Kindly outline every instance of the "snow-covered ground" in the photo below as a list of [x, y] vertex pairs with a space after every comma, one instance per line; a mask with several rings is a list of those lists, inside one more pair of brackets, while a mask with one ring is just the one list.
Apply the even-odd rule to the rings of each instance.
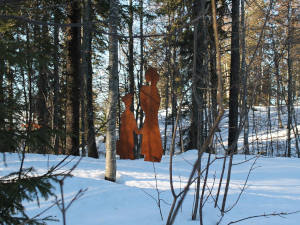
[[[74, 202], [67, 212], [67, 225], [157, 225], [166, 224], [166, 222], [173, 198], [170, 190], [169, 173], [169, 156], [164, 156], [160, 163], [145, 162], [141, 159], [137, 160], [117, 160], [117, 182], [113, 183], [104, 180], [105, 164], [105, 158], [95, 159], [84, 157], [78, 166], [73, 172], [74, 177], [65, 179], [64, 191], [66, 204], [73, 198], [80, 189], [87, 189], [83, 196]], [[222, 218], [220, 225], [227, 225], [232, 221], [236, 221], [247, 217], [275, 213], [288, 213], [300, 210], [300, 158], [266, 157], [261, 156], [255, 161], [254, 156], [234, 155], [232, 175], [226, 208], [230, 208], [237, 200], [251, 167], [253, 168], [248, 180], [246, 188], [236, 206]], [[216, 159], [209, 169], [208, 185], [212, 190], [212, 197], [208, 197], [203, 210], [204, 225], [216, 225], [221, 217], [220, 211], [214, 208], [214, 198], [216, 193], [223, 162], [223, 159]], [[175, 155], [173, 169], [173, 180], [176, 194], [184, 188], [198, 153], [193, 149], [184, 153]], [[256, 113], [256, 133], [250, 128], [250, 139], [255, 136], [257, 144], [253, 145], [253, 151], [257, 151], [256, 146], [264, 147], [265, 135], [273, 135], [273, 147], [276, 148], [276, 142], [284, 145], [286, 138], [280, 139], [285, 129], [277, 129], [277, 124], [273, 124], [268, 133], [266, 129], [266, 108], [261, 108], [260, 114]], [[274, 216], [253, 218], [236, 223], [242, 225], [300, 225], [300, 213], [283, 216]], [[38, 173], [46, 172], [48, 168], [62, 160], [65, 156], [26, 154], [24, 169], [33, 166]], [[188, 225], [199, 224], [199, 218], [195, 221], [191, 220], [194, 197], [194, 186], [192, 186], [176, 219], [175, 224], [180, 225]], [[20, 163], [19, 155], [6, 153], [6, 166], [1, 157], [0, 166], [0, 177], [18, 170]], [[35, 203], [25, 203], [28, 213], [33, 216], [53, 204], [54, 198], [47, 201], [41, 200], [40, 207]], [[53, 215], [61, 222], [49, 222], [49, 224], [62, 224], [62, 217], [58, 207], [54, 206], [42, 216]], [[226, 128], [226, 115], [220, 127], [222, 131], [217, 135], [221, 135], [225, 145], [227, 133]], [[65, 166], [62, 171], [72, 167], [80, 157], [69, 157], [70, 163]], [[219, 203], [219, 207], [222, 202], [225, 183], [224, 179]], [[206, 165], [208, 154], [203, 155], [202, 166]], [[160, 210], [157, 204], [157, 199], [161, 199], [160, 203], [163, 220], [160, 215]], [[56, 193], [60, 198], [60, 189], [56, 184]], [[275, 121], [274, 107], [271, 112], [273, 116], [271, 122]], [[293, 141], [293, 151], [295, 154], [295, 146]], [[215, 159], [215, 155], [212, 155], [211, 161]], [[241, 138], [238, 145], [242, 144]], [[276, 133], [281, 135], [275, 137]], [[101, 147], [103, 152], [103, 143]]]
[[[67, 178], [64, 187], [66, 203], [70, 201], [79, 189], [89, 188], [84, 195], [71, 206], [67, 212], [67, 224], [74, 225], [101, 225], [133, 224], [140, 225], [155, 225], [165, 224], [172, 199], [169, 181], [169, 157], [165, 155], [161, 163], [152, 163], [141, 160], [117, 160], [117, 183], [104, 181], [105, 159], [98, 159], [83, 158], [77, 169], [73, 172], [74, 178]], [[237, 204], [222, 220], [221, 224], [227, 224], [231, 221], [239, 220], [245, 217], [272, 213], [289, 212], [300, 210], [300, 159], [294, 158], [261, 158], [257, 160], [248, 182], [248, 186]], [[197, 156], [196, 151], [192, 150], [174, 157], [174, 184], [177, 193], [183, 188], [187, 180], [194, 162]], [[230, 207], [237, 199], [254, 159], [242, 164], [234, 165], [227, 206]], [[24, 167], [34, 166], [38, 172], [42, 172], [62, 159], [62, 156], [27, 154]], [[250, 224], [263, 225], [299, 225], [300, 214], [295, 214], [283, 217], [257, 218], [238, 223], [246, 225]], [[199, 220], [192, 222], [191, 217], [194, 195], [193, 187], [189, 193], [177, 218], [175, 224], [179, 225], [194, 224], [199, 224]], [[207, 201], [204, 210], [204, 224], [209, 225], [216, 224], [220, 217], [219, 211], [213, 208], [213, 200], [210, 196]], [[17, 154], [6, 154], [7, 167], [0, 163], [0, 175], [7, 174], [17, 169], [20, 164]], [[222, 160], [218, 159], [212, 166], [209, 172], [208, 185], [212, 188], [215, 176], [217, 182], [221, 170]], [[52, 204], [53, 200], [41, 201], [41, 209], [34, 203], [25, 203], [29, 214], [34, 215]], [[156, 172], [158, 189], [160, 194], [162, 212], [164, 221], [162, 221], [156, 202], [158, 198], [154, 168]], [[44, 215], [52, 215], [61, 220], [59, 209], [55, 206]], [[244, 162], [245, 156], [234, 156], [234, 163]], [[71, 167], [77, 159], [76, 157], [67, 167]], [[204, 155], [203, 162], [205, 163], [208, 155]], [[215, 183], [213, 194], [215, 194], [217, 186]], [[62, 223], [52, 222], [48, 224], [62, 224]], [[56, 190], [59, 197], [59, 190], [57, 186]]]

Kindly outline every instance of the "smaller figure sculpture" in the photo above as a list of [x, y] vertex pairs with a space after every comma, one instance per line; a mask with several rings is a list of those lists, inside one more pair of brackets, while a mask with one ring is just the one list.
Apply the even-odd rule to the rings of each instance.
[[136, 120], [135, 120], [133, 112], [132, 113], [130, 109], [132, 102], [133, 96], [132, 94], [128, 94], [121, 98], [125, 105], [125, 111], [122, 113], [120, 123], [120, 136], [116, 146], [117, 152], [117, 153], [120, 157], [120, 159], [134, 159], [134, 133], [139, 134], [140, 133], [137, 127]]
[[159, 76], [156, 69], [150, 67], [145, 74], [146, 81], [150, 82], [150, 86], [146, 85], [142, 86], [140, 90], [140, 97], [141, 107], [145, 114], [145, 118], [143, 126], [140, 132], [142, 135], [141, 152], [144, 156], [144, 160], [154, 162], [160, 162], [162, 157], [163, 151], [160, 133], [158, 121], [158, 112], [160, 104], [160, 97], [156, 86], [159, 79]]

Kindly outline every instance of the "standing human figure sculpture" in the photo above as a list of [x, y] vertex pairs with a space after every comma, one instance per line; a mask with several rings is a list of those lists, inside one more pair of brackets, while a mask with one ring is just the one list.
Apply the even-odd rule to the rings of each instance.
[[150, 82], [150, 86], [146, 85], [142, 86], [140, 90], [140, 97], [141, 107], [145, 114], [145, 118], [143, 126], [140, 131], [140, 134], [142, 134], [141, 152], [144, 156], [144, 161], [160, 162], [162, 157], [163, 151], [160, 133], [158, 121], [158, 112], [160, 104], [160, 96], [157, 89], [156, 85], [159, 79], [159, 76], [156, 69], [150, 67], [145, 74], [146, 81]]
[[137, 127], [136, 121], [133, 113], [130, 109], [132, 102], [133, 95], [132, 94], [128, 94], [121, 98], [125, 105], [125, 111], [122, 113], [120, 121], [120, 136], [118, 141], [117, 142], [117, 153], [120, 157], [120, 159], [134, 159], [134, 133], [139, 134], [140, 133]]

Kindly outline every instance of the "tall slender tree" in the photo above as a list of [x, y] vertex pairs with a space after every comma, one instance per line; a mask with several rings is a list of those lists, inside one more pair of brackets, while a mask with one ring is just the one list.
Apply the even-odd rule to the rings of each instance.
[[[240, 57], [239, 30], [240, 0], [232, 0], [232, 25], [231, 48], [231, 52], [230, 75], [230, 82], [229, 105], [229, 127], [228, 146], [231, 146], [235, 141], [238, 135], [238, 105], [239, 107], [238, 100], [239, 93], [240, 63]], [[235, 153], [237, 152], [237, 147], [235, 147], [231, 150]]]
[[228, 148], [228, 152], [227, 152], [230, 156], [227, 174], [227, 178], [224, 195], [222, 203], [221, 211], [224, 212], [225, 210], [226, 201], [228, 192], [231, 175], [232, 163], [234, 153], [237, 153], [237, 149], [236, 142], [239, 134], [238, 127], [238, 106], [239, 84], [240, 63], [239, 34], [239, 24], [240, 4], [240, 0], [232, 0], [232, 19], [231, 52], [231, 56], [230, 79], [229, 114], [229, 125]]
[[[54, 42], [53, 59], [53, 128], [55, 132], [54, 139], [54, 151], [57, 155], [59, 153], [63, 153], [62, 151], [61, 144], [60, 142], [61, 138], [58, 131], [60, 130], [61, 126], [61, 109], [60, 111], [61, 104], [60, 97], [59, 66], [59, 28], [58, 26], [54, 26], [53, 35]], [[58, 24], [60, 20], [60, 12], [58, 8], [57, 7], [54, 11], [54, 23]]]
[[205, 63], [206, 59], [205, 58], [207, 54], [207, 28], [205, 18], [205, 1], [200, 0], [194, 2], [194, 16], [195, 18], [199, 17], [195, 25], [194, 32], [194, 59], [193, 66], [192, 89], [192, 114], [190, 132], [190, 139], [189, 149], [198, 149], [201, 147], [203, 140], [203, 105], [204, 101], [203, 97], [204, 87], [204, 75], [207, 69], [207, 64]]
[[292, 6], [292, 0], [288, 0], [287, 7], [287, 21], [288, 25], [287, 38], [287, 54], [288, 74], [288, 96], [287, 107], [288, 111], [287, 132], [287, 136], [288, 134], [287, 141], [287, 156], [291, 158], [291, 136], [292, 120], [292, 116], [293, 96], [293, 83], [292, 64], [293, 64], [292, 59], [292, 48], [291, 50], [292, 44], [292, 37], [293, 37], [292, 33], [293, 29], [292, 24], [292, 15], [293, 11]]
[[[194, 148], [198, 149], [198, 157], [201, 158], [203, 154], [200, 152], [204, 139], [204, 123], [203, 119], [204, 113], [204, 75], [207, 71], [207, 58], [206, 60], [208, 50], [207, 47], [207, 26], [205, 17], [206, 13], [205, 7], [206, 1], [204, 0], [195, 1], [194, 9], [195, 18], [199, 17], [199, 21], [195, 23], [194, 32], [194, 50], [193, 73], [193, 81], [192, 98], [193, 104], [192, 131], [192, 143]], [[195, 202], [195, 206], [193, 210], [192, 219], [195, 220], [197, 215], [198, 210], [200, 187], [200, 178], [201, 162], [197, 170], [198, 174], [196, 195]]]
[[[67, 134], [66, 141], [66, 153], [73, 155], [79, 155], [79, 111], [80, 89], [80, 51], [79, 47], [80, 37], [80, 27], [76, 26], [67, 26], [67, 47], [68, 51], [67, 56], [67, 92], [66, 115], [66, 130]], [[80, 16], [81, 14], [79, 1], [68, 0], [67, 11], [68, 15], [67, 22], [70, 24], [80, 24]]]
[[[38, 151], [44, 154], [48, 152], [50, 142], [49, 129], [49, 111], [47, 106], [48, 96], [48, 90], [49, 90], [48, 86], [49, 82], [48, 83], [49, 77], [47, 72], [48, 68], [48, 58], [45, 53], [48, 48], [47, 48], [49, 41], [49, 33], [48, 26], [44, 25], [41, 29], [38, 25], [34, 29], [37, 31], [35, 35], [36, 35], [35, 40], [36, 38], [35, 44], [37, 45], [37, 49], [39, 49], [38, 58], [38, 71], [39, 69], [37, 84], [38, 89], [37, 102], [37, 108], [38, 122], [41, 127], [39, 130], [39, 138], [42, 142], [42, 144], [38, 146]], [[46, 21], [48, 17], [46, 13], [43, 17], [43, 20]]]
[[242, 104], [243, 110], [242, 108], [243, 115], [241, 115], [241, 119], [245, 121], [244, 124], [244, 152], [245, 154], [249, 154], [249, 143], [248, 139], [249, 133], [249, 126], [248, 111], [247, 96], [248, 98], [247, 85], [247, 80], [246, 59], [246, 45], [245, 41], [246, 37], [246, 33], [245, 12], [245, 0], [241, 0], [241, 24], [242, 28], [241, 43], [242, 52], [241, 69], [242, 85], [243, 89]]
[[116, 181], [116, 131], [117, 113], [118, 97], [119, 91], [118, 87], [119, 83], [118, 70], [118, 37], [117, 33], [118, 29], [118, 22], [119, 4], [119, 0], [110, 0], [109, 25], [109, 33], [110, 31], [109, 41], [109, 91], [107, 113], [107, 118], [108, 120], [106, 138], [106, 164], [105, 179], [114, 182]]
[[[0, 152], [4, 152], [5, 150], [5, 141], [4, 143], [5, 137], [5, 117], [6, 111], [5, 113], [4, 95], [4, 66], [5, 64], [4, 59], [1, 55], [0, 58]], [[2, 42], [0, 46], [0, 54], [3, 55], [2, 52]]]
[[86, 94], [87, 102], [86, 111], [88, 130], [87, 142], [88, 150], [88, 156], [90, 157], [99, 158], [98, 153], [96, 145], [95, 136], [94, 117], [93, 94], [93, 72], [91, 58], [92, 60], [92, 23], [91, 25], [92, 17], [92, 7], [91, 0], [85, 0], [85, 10], [84, 21], [85, 27], [84, 25], [83, 42], [83, 71], [86, 77]]

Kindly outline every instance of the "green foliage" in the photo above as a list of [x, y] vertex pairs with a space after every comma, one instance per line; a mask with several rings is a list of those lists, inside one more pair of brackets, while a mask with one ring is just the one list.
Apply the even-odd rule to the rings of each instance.
[[30, 169], [25, 169], [20, 172], [15, 172], [8, 175], [4, 177], [0, 178], [0, 224], [6, 225], [25, 224], [39, 225], [46, 224], [46, 221], [53, 220], [52, 217], [39, 218], [35, 218], [31, 219], [26, 213], [23, 205], [23, 201], [30, 201], [28, 202], [36, 201], [39, 206], [39, 198], [41, 197], [47, 200], [49, 197], [54, 195], [53, 191], [54, 187], [51, 181], [57, 182], [55, 175], [32, 176], [33, 168], [28, 168]]

